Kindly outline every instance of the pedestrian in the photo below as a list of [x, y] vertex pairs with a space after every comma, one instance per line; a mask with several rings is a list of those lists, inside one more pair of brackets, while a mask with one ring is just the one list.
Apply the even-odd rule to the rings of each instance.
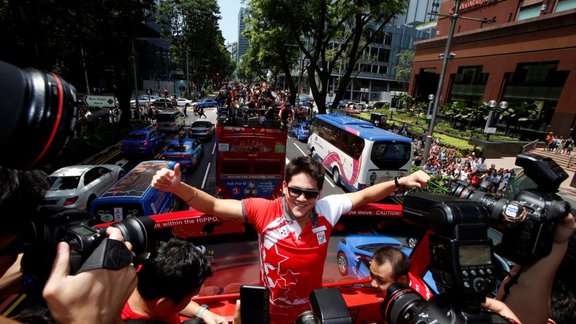
[[208, 118], [207, 117], [204, 112], [204, 107], [202, 106], [200, 106], [198, 110], [198, 116], [199, 118], [203, 116], [204, 118]]
[[272, 317], [272, 323], [293, 323], [300, 314], [310, 310], [309, 296], [314, 289], [322, 287], [322, 277], [330, 236], [334, 227], [342, 214], [366, 204], [380, 201], [396, 190], [403, 188], [423, 188], [431, 178], [423, 171], [419, 170], [407, 176], [379, 183], [356, 192], [320, 197], [324, 181], [324, 168], [321, 163], [309, 156], [300, 156], [289, 163], [286, 167], [282, 190], [284, 195], [276, 199], [250, 198], [240, 200], [216, 198], [181, 181], [181, 170], [178, 164], [172, 169], [160, 169], [153, 178], [151, 184], [156, 189], [167, 192], [173, 192], [191, 207], [199, 211], [233, 221], [241, 220], [253, 225], [259, 234], [260, 268], [261, 283], [270, 289], [270, 313]]

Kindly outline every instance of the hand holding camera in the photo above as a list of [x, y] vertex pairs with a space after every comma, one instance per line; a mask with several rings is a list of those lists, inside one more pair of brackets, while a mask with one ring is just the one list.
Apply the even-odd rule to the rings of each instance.
[[[58, 322], [67, 323], [78, 321], [89, 323], [112, 323], [120, 321], [120, 310], [136, 286], [137, 281], [136, 271], [133, 266], [124, 267], [115, 271], [104, 269], [96, 269], [70, 276], [70, 245], [65, 242], [59, 242], [57, 248], [57, 252], [52, 271], [43, 291], [43, 295], [53, 316]], [[108, 239], [123, 242], [126, 249], [130, 251], [133, 245], [129, 242], [125, 242], [120, 229], [109, 227], [106, 232], [109, 235]], [[89, 289], [79, 289], [79, 287], [89, 287]]]

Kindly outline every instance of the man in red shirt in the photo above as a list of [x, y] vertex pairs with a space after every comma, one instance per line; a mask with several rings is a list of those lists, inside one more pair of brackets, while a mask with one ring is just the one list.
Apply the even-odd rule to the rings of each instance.
[[270, 289], [270, 311], [272, 323], [293, 323], [300, 314], [310, 309], [309, 297], [313, 289], [322, 287], [322, 275], [330, 236], [333, 228], [342, 214], [368, 203], [380, 201], [399, 187], [414, 188], [424, 187], [430, 178], [424, 171], [418, 171], [408, 176], [376, 184], [360, 191], [323, 197], [319, 199], [324, 180], [324, 168], [319, 162], [308, 156], [300, 156], [287, 164], [283, 186], [283, 196], [274, 200], [259, 198], [250, 198], [241, 200], [219, 199], [180, 181], [181, 171], [178, 164], [173, 170], [165, 169], [158, 171], [152, 180], [152, 186], [157, 189], [174, 193], [195, 210], [232, 220], [241, 220], [252, 224], [259, 234], [260, 268], [261, 283]]
[[139, 270], [137, 287], [129, 298], [122, 310], [122, 320], [152, 320], [170, 324], [178, 324], [182, 323], [180, 315], [187, 317], [197, 317], [202, 319], [204, 323], [210, 324], [227, 323], [225, 318], [209, 311], [205, 305], [201, 306], [190, 299], [198, 293], [207, 277], [211, 275], [211, 268], [206, 257], [192, 243], [179, 239], [173, 238], [166, 242], [162, 242], [153, 257], [145, 262]]

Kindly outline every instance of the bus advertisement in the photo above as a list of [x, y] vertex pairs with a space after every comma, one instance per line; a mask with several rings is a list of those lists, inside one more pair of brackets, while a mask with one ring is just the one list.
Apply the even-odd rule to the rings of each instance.
[[252, 197], [274, 198], [281, 195], [286, 159], [287, 128], [273, 127], [269, 128], [264, 125], [244, 126], [229, 125], [222, 123], [218, 123], [216, 129], [217, 142], [216, 175], [217, 188], [219, 197], [237, 199]]
[[332, 179], [336, 185], [340, 185], [349, 191], [357, 191], [377, 183], [392, 179], [396, 176], [403, 176], [410, 173], [413, 159], [412, 139], [372, 126], [370, 122], [340, 114], [317, 114], [312, 121], [312, 132], [309, 138], [307, 146], [310, 155], [320, 161], [328, 172], [332, 175]]

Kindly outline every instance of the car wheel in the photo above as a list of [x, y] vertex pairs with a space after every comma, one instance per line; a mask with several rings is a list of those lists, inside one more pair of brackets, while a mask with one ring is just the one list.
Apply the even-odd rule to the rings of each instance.
[[335, 167], [332, 171], [332, 179], [335, 185], [340, 186], [340, 175], [339, 171], [337, 167]]
[[344, 276], [348, 275], [348, 268], [347, 259], [344, 253], [342, 252], [338, 252], [337, 255], [337, 260], [338, 270], [341, 275]]

